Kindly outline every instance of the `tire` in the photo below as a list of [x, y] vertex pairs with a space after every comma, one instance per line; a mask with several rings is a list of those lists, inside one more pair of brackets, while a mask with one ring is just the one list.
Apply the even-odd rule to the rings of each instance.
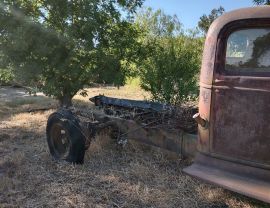
[[82, 130], [79, 124], [79, 120], [73, 115], [71, 111], [64, 109], [62, 109], [54, 113], [49, 116], [47, 123], [46, 131], [47, 141], [50, 152], [54, 159], [59, 160], [65, 160], [69, 162], [79, 164], [83, 164], [84, 160], [85, 150], [85, 143], [86, 139], [82, 132]]

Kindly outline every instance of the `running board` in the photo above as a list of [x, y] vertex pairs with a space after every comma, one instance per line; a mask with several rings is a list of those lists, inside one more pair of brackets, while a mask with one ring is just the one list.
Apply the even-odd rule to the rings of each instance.
[[199, 179], [201, 179], [213, 184], [215, 184], [229, 190], [260, 200], [265, 202], [270, 203], [270, 170], [248, 166], [215, 158], [198, 153], [195, 162], [190, 166], [184, 169], [184, 172]]

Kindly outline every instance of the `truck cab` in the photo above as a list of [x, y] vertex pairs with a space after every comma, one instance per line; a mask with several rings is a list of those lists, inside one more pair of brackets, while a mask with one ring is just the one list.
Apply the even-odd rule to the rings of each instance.
[[264, 6], [260, 7], [245, 8], [226, 13], [214, 21], [210, 28], [206, 37], [201, 70], [200, 81], [199, 113], [204, 125], [198, 125], [198, 151], [194, 163], [189, 167], [184, 170], [188, 174], [233, 191], [270, 203], [270, 117], [268, 114], [270, 111], [270, 6]]

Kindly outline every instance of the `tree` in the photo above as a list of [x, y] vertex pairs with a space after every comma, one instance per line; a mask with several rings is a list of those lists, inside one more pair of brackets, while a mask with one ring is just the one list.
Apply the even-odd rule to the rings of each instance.
[[215, 19], [222, 15], [225, 11], [225, 9], [221, 6], [217, 9], [213, 9], [209, 15], [204, 14], [204, 15], [200, 17], [200, 21], [198, 23], [198, 27], [202, 30], [204, 34], [206, 34], [210, 26]]
[[6, 85], [11, 84], [12, 80], [13, 82], [14, 77], [13, 70], [9, 67], [8, 66], [5, 62], [5, 58], [3, 54], [0, 53], [0, 86], [2, 85]]
[[257, 5], [270, 5], [270, 0], [253, 0], [253, 3]]
[[197, 80], [197, 75], [200, 67], [203, 38], [197, 38], [193, 36], [186, 35], [181, 28], [181, 24], [176, 16], [165, 15], [161, 10], [155, 11], [151, 9], [147, 9], [137, 18], [136, 22], [143, 31], [141, 41], [143, 45], [143, 48], [141, 52], [142, 57], [137, 65], [139, 69], [139, 73], [141, 81], [142, 88], [151, 93], [153, 100], [174, 104], [178, 104], [189, 98], [196, 97], [198, 91]]
[[11, 83], [14, 78], [13, 74], [11, 69], [4, 68], [0, 68], [0, 86], [3, 85], [7, 85], [11, 84]]
[[129, 71], [122, 65], [123, 61], [128, 62], [133, 58], [134, 54], [132, 48], [137, 46], [136, 38], [138, 34], [137, 30], [133, 27], [132, 20], [133, 15], [137, 7], [142, 5], [143, 0], [86, 0], [82, 1], [72, 0], [4, 0], [1, 6], [0, 23], [0, 50], [5, 56], [9, 63], [21, 77], [29, 83], [35, 85], [47, 95], [55, 97], [59, 100], [61, 105], [70, 106], [72, 97], [87, 84], [94, 82], [109, 82], [118, 85], [123, 84], [125, 75]]
[[151, 8], [149, 7], [143, 9], [137, 14], [136, 19], [136, 23], [139, 27], [144, 32], [144, 36], [148, 39], [152, 37], [156, 38], [160, 37], [167, 36], [177, 35], [183, 32], [181, 26], [182, 26], [177, 16], [176, 15], [170, 16], [172, 15], [166, 15], [163, 11], [159, 9], [155, 11]]

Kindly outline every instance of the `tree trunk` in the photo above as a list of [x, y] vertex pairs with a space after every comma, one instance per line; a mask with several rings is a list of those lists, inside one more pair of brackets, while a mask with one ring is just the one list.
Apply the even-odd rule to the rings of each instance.
[[60, 106], [63, 107], [68, 107], [72, 106], [72, 96], [68, 95], [64, 95], [64, 96], [58, 99], [59, 101]]

